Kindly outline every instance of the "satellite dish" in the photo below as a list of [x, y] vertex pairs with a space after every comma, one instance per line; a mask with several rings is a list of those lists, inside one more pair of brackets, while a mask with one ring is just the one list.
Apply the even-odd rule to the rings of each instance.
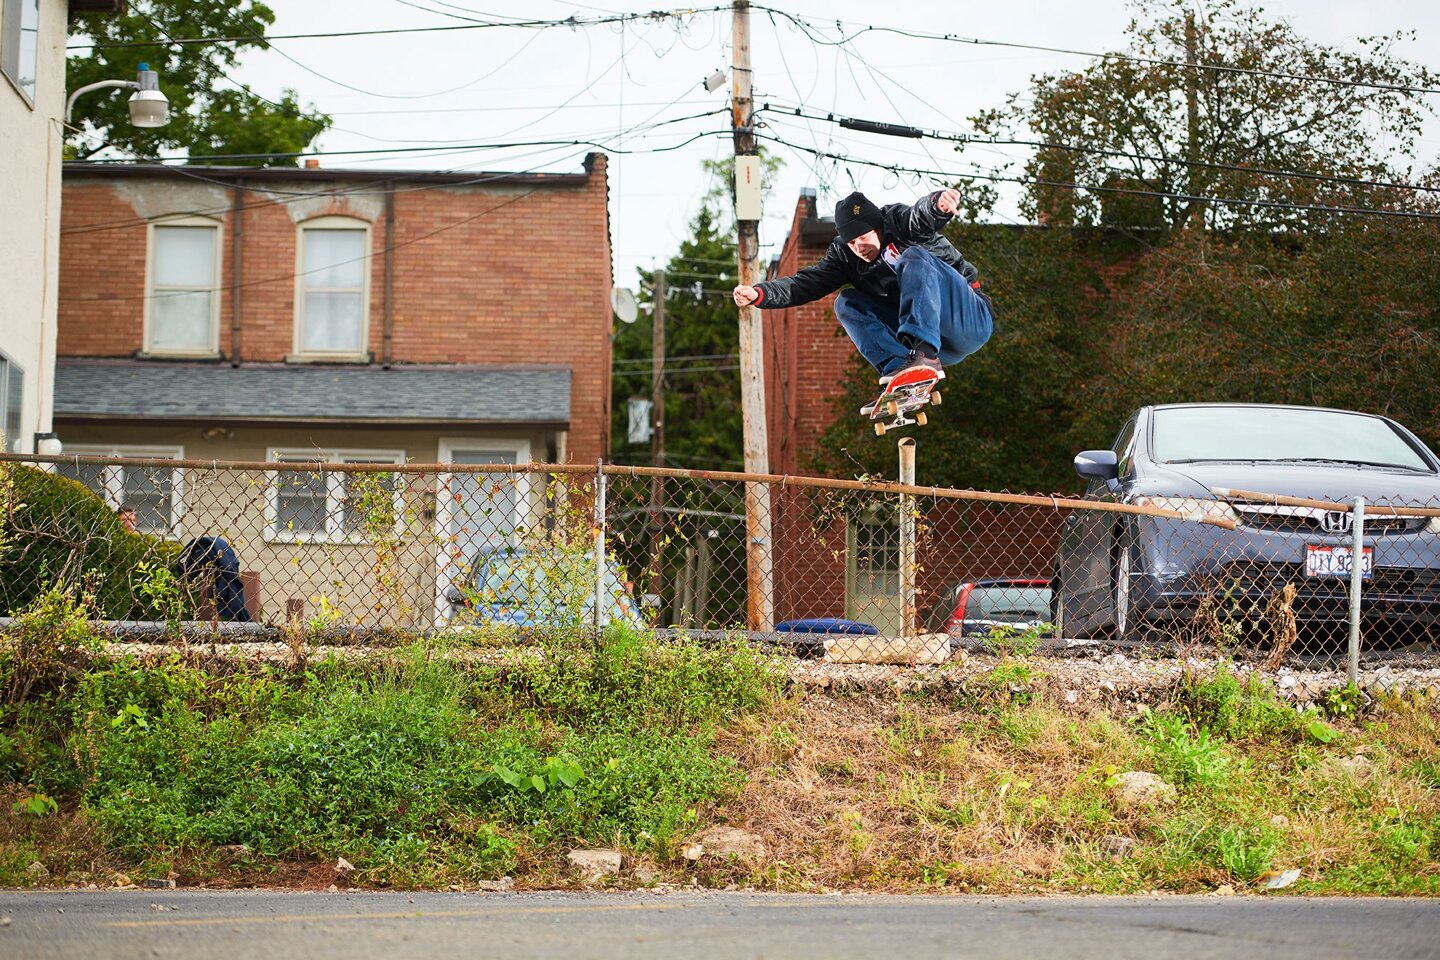
[[634, 294], [626, 288], [616, 286], [612, 288], [610, 299], [613, 311], [618, 318], [625, 324], [632, 324], [636, 321], [638, 313], [637, 304]]

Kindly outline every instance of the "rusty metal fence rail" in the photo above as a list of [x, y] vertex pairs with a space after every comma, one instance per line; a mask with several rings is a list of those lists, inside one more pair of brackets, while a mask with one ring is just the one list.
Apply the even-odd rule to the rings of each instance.
[[[1237, 649], [1278, 664], [1290, 656], [1354, 673], [1362, 652], [1433, 651], [1440, 614], [1440, 504], [1399, 497], [1383, 503], [1336, 502], [1216, 489], [1209, 498], [1106, 502], [862, 482], [599, 465], [406, 465], [367, 463], [235, 463], [123, 458], [9, 456], [0, 461], [0, 616], [21, 615], [55, 589], [85, 594], [99, 617], [113, 621], [258, 623], [278, 627], [404, 631], [510, 628], [545, 633], [623, 622], [692, 630], [749, 629], [809, 654], [826, 650], [935, 661], [964, 646], [1018, 647], [1102, 639], [1122, 644]], [[746, 538], [747, 484], [768, 493], [759, 551]], [[767, 558], [763, 579], [749, 569], [757, 552]]]

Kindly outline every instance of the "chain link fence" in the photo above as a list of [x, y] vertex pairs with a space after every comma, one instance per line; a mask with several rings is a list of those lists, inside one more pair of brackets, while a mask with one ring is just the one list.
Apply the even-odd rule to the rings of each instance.
[[1185, 651], [1221, 648], [1274, 664], [1302, 658], [1311, 668], [1356, 670], [1359, 656], [1434, 653], [1440, 619], [1440, 503], [1402, 495], [1380, 503], [1315, 500], [1222, 489], [1205, 500], [1145, 499], [1130, 504], [807, 478], [785, 478], [605, 465], [431, 465], [207, 462], [113, 458], [8, 456], [0, 464], [0, 615], [19, 616], [56, 588], [87, 594], [99, 619], [169, 628], [197, 621], [235, 633], [270, 628], [364, 632], [478, 629], [544, 634], [622, 622], [699, 632], [737, 629], [801, 655], [886, 662], [941, 662], [959, 648], [1044, 649], [1102, 643]]

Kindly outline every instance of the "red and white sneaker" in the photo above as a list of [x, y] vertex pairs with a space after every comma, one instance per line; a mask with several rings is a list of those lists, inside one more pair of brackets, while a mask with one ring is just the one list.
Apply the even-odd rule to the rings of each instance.
[[946, 376], [938, 358], [921, 349], [911, 349], [907, 357], [906, 365], [894, 373], [881, 377], [879, 382], [894, 389], [910, 384], [942, 379]]

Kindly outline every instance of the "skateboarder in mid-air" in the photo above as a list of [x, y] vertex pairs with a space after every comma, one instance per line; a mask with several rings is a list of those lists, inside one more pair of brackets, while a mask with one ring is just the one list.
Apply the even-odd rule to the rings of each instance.
[[790, 276], [733, 288], [734, 303], [769, 309], [786, 308], [817, 300], [849, 284], [833, 305], [837, 319], [864, 358], [882, 375], [881, 383], [896, 389], [908, 382], [931, 381], [944, 376], [943, 366], [955, 364], [981, 348], [993, 333], [993, 318], [989, 298], [979, 292], [978, 272], [939, 231], [955, 215], [961, 195], [948, 187], [920, 198], [912, 205], [891, 204], [881, 208], [856, 191], [836, 205], [835, 219], [838, 235], [819, 262]]

